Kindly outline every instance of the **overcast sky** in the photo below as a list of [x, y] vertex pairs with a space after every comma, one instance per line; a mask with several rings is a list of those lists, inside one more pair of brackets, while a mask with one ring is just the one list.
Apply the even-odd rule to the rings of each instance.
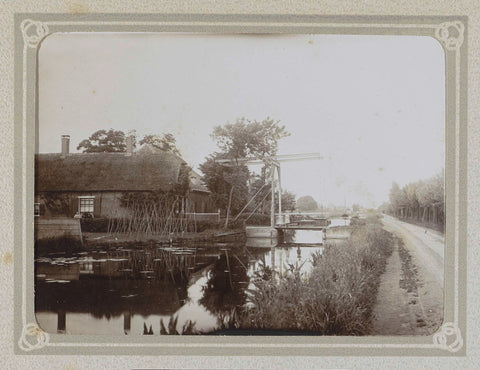
[[51, 35], [42, 43], [39, 54], [39, 152], [59, 152], [61, 134], [71, 135], [71, 152], [75, 152], [77, 144], [98, 129], [136, 130], [138, 135], [170, 132], [174, 134], [184, 158], [195, 169], [216, 147], [210, 136], [213, 126], [232, 122], [241, 117], [259, 120], [270, 117], [281, 122], [292, 135], [280, 143], [279, 154], [321, 153], [325, 160], [282, 163], [282, 184], [298, 196], [311, 195], [319, 202], [338, 204], [360, 203], [366, 206], [377, 206], [386, 199], [393, 180], [402, 185], [432, 176], [444, 166], [445, 92], [444, 50], [434, 38], [413, 36], [282, 35], [226, 35], [127, 33], [68, 33]]

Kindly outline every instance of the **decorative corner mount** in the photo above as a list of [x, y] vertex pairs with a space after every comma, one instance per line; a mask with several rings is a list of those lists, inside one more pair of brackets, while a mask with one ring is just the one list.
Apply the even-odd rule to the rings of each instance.
[[[442, 326], [440, 331], [433, 336], [433, 341], [436, 346], [441, 349], [447, 350], [451, 352], [456, 352], [460, 350], [463, 346], [463, 339], [459, 328], [455, 323], [447, 322]], [[451, 337], [454, 336], [453, 341], [450, 337]]]
[[[42, 348], [49, 343], [49, 334], [45, 332], [34, 323], [31, 323], [24, 326], [21, 337], [18, 342], [19, 348], [25, 351], [30, 351]], [[34, 337], [34, 339], [31, 338]]]
[[436, 28], [435, 33], [435, 37], [444, 44], [446, 49], [451, 51], [455, 51], [459, 49], [463, 43], [464, 39], [464, 33], [465, 29], [464, 24], [460, 21], [454, 21], [452, 22], [446, 22], [442, 23]]
[[36, 48], [41, 41], [49, 34], [49, 30], [47, 24], [40, 21], [36, 21], [29, 19], [24, 19], [20, 25], [22, 33], [25, 46], [31, 47], [32, 48]]

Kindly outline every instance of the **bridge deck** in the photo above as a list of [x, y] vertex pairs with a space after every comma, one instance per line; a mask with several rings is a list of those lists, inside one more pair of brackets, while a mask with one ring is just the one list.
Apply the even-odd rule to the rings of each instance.
[[277, 225], [276, 224], [275, 229], [280, 230], [324, 230], [328, 227], [324, 226], [308, 225]]

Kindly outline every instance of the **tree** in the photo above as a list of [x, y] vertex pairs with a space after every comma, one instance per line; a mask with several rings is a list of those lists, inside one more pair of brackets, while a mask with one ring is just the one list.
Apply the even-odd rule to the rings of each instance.
[[408, 207], [408, 212], [410, 216], [413, 216], [418, 214], [419, 205], [418, 196], [418, 190], [421, 182], [415, 182], [417, 183], [412, 183], [405, 185], [403, 189]]
[[[246, 157], [259, 157], [274, 156], [277, 152], [279, 140], [289, 135], [284, 126], [279, 126], [279, 121], [275, 121], [267, 117], [264, 121], [251, 121], [244, 118], [239, 119], [233, 124], [228, 124], [214, 127], [211, 137], [215, 140], [220, 151], [209, 156], [200, 168], [204, 175], [203, 179], [212, 194], [212, 198], [219, 208], [224, 208], [229, 214], [230, 206], [232, 212], [239, 211], [248, 202], [248, 186], [249, 172], [247, 167], [238, 164], [238, 159]], [[228, 168], [216, 162], [215, 159], [232, 159], [237, 166]], [[262, 170], [262, 180], [265, 184], [265, 166]]]
[[237, 159], [245, 157], [259, 157], [272, 156], [277, 153], [279, 140], [290, 135], [286, 130], [284, 126], [279, 126], [279, 121], [275, 121], [267, 117], [266, 119], [260, 122], [247, 120], [244, 118], [239, 119], [233, 124], [229, 124], [214, 127], [212, 138], [216, 141], [218, 146], [227, 157], [233, 159]]
[[443, 170], [438, 174], [429, 179], [422, 181], [418, 187], [418, 200], [421, 206], [429, 206], [437, 204], [444, 204], [444, 172]]
[[405, 201], [404, 196], [404, 194], [397, 183], [393, 181], [392, 186], [389, 195], [390, 203], [394, 209], [401, 205]]
[[176, 145], [176, 140], [173, 135], [169, 133], [159, 134], [155, 135], [153, 134], [145, 135], [139, 143], [141, 145], [145, 144], [149, 144], [156, 148], [157, 148], [163, 151], [172, 153], [181, 156], [180, 152]]
[[[125, 133], [122, 131], [111, 129], [107, 131], [105, 130], [99, 130], [95, 132], [87, 139], [81, 141], [77, 147], [77, 150], [83, 150], [83, 153], [113, 152], [126, 152]], [[135, 142], [133, 142], [133, 143], [135, 147]]]
[[[221, 165], [215, 160], [224, 158], [221, 154], [215, 153], [207, 157], [204, 163], [200, 164], [200, 169], [204, 175], [203, 178], [205, 184], [211, 192], [211, 198], [217, 208], [227, 210], [230, 199], [231, 212], [238, 213], [248, 200], [248, 193], [247, 180], [249, 175], [247, 166], [240, 166], [236, 168], [228, 167]], [[230, 192], [232, 188], [237, 189], [230, 197]]]
[[315, 211], [318, 209], [318, 205], [316, 201], [310, 196], [302, 196], [297, 200], [296, 205], [297, 209], [302, 212], [310, 212]]
[[[294, 194], [287, 190], [283, 190], [282, 193], [282, 212], [287, 211], [293, 211], [295, 210], [297, 206], [295, 197], [296, 198], [295, 194]], [[277, 210], [279, 201], [277, 196], [275, 199], [275, 206]]]
[[405, 211], [402, 215], [405, 217], [413, 217], [418, 218], [422, 217], [421, 212], [423, 212], [423, 218], [429, 212], [428, 208], [433, 208], [435, 213], [439, 215], [438, 219], [443, 219], [444, 209], [444, 170], [431, 178], [407, 184], [402, 189], [394, 182], [390, 191], [390, 211], [398, 215], [400, 208], [404, 207]]

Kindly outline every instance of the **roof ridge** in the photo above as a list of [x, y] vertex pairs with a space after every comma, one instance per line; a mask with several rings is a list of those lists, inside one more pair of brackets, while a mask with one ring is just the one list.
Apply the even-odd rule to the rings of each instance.
[[[144, 191], [169, 190], [178, 180], [178, 174], [181, 166], [188, 163], [176, 154], [168, 152], [126, 155], [125, 152], [103, 152], [99, 153], [73, 153], [69, 154], [55, 153], [36, 153], [35, 158], [35, 181], [36, 191]], [[209, 190], [202, 184], [194, 184], [190, 181], [192, 190], [203, 191]]]

